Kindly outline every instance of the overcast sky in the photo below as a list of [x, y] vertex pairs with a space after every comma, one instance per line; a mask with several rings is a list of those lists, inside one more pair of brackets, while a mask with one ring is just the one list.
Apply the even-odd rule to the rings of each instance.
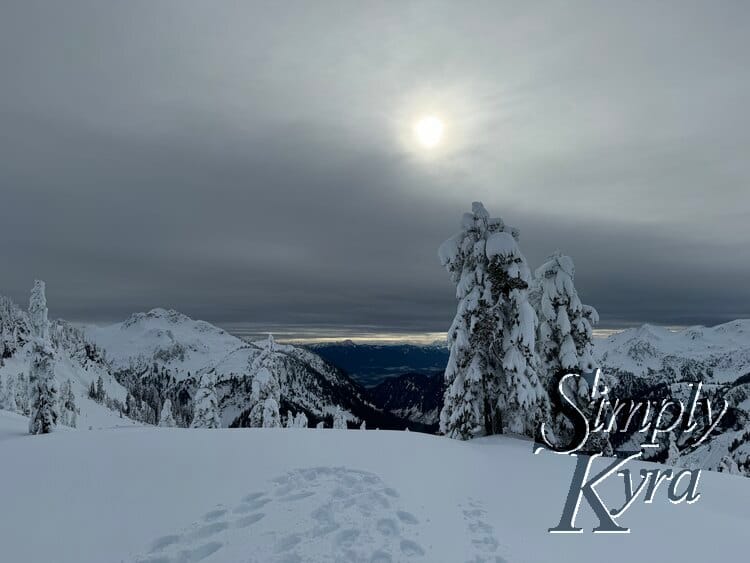
[[[455, 311], [454, 291], [435, 254], [440, 243], [457, 230], [461, 216], [475, 199], [521, 231], [521, 246], [533, 268], [558, 247], [575, 258], [578, 293], [599, 310], [605, 328], [647, 322], [675, 325], [710, 324], [750, 315], [750, 110], [750, 2], [569, 3], [515, 2], [38, 2], [0, 0], [0, 291], [25, 305], [34, 277], [47, 280], [51, 315], [77, 320], [114, 321], [158, 305], [212, 321], [332, 331], [437, 332], [446, 330]], [[433, 113], [445, 120], [445, 142], [431, 152], [416, 146], [411, 133], [415, 119]]]

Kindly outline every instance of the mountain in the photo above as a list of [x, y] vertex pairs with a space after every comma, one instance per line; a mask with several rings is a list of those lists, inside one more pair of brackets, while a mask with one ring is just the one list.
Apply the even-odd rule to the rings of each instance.
[[430, 376], [419, 373], [408, 373], [388, 378], [368, 390], [373, 403], [379, 408], [390, 412], [402, 418], [426, 425], [431, 432], [436, 432], [439, 420], [439, 415], [442, 405], [444, 386], [443, 377], [434, 375]]
[[750, 320], [744, 318], [712, 327], [695, 326], [679, 330], [673, 330], [648, 324], [612, 335], [606, 339], [596, 341], [596, 351], [601, 365], [615, 372], [629, 373], [637, 376], [654, 375], [659, 377], [692, 376], [700, 375], [702, 379], [718, 383], [729, 383], [750, 372]]
[[325, 419], [328, 427], [333, 414], [340, 407], [351, 425], [359, 425], [364, 419], [370, 427], [403, 428], [407, 422], [374, 406], [363, 388], [345, 373], [310, 350], [294, 346], [276, 343], [272, 339], [253, 342], [244, 341], [215, 326], [172, 310], [154, 309], [148, 312], [135, 314], [123, 322], [107, 326], [90, 326], [85, 329], [86, 336], [104, 350], [119, 380], [138, 398], [150, 404], [157, 416], [164, 399], [170, 398], [175, 408], [177, 420], [185, 426], [192, 417], [192, 400], [199, 378], [206, 373], [215, 377], [223, 427], [246, 425], [253, 378], [255, 374], [254, 361], [264, 350], [270, 353], [272, 367], [281, 385], [281, 412], [284, 417], [288, 411], [305, 413], [311, 425]]
[[[648, 325], [626, 330], [595, 343], [596, 353], [603, 371], [608, 376], [616, 397], [653, 400], [670, 396], [681, 400], [687, 405], [690, 395], [689, 383], [702, 382], [702, 393], [716, 405], [726, 399], [729, 407], [719, 426], [704, 443], [694, 447], [689, 436], [678, 436], [679, 462], [706, 469], [735, 472], [750, 476], [750, 432], [746, 430], [750, 424], [750, 320], [743, 319], [711, 327], [696, 326], [678, 330]], [[617, 437], [619, 441], [633, 440], [633, 435]]]
[[[58, 387], [70, 381], [77, 409], [76, 422], [77, 428], [96, 428], [137, 425], [134, 421], [123, 415], [119, 407], [124, 405], [128, 392], [115, 378], [104, 356], [104, 351], [91, 343], [81, 329], [61, 320], [51, 321], [50, 332], [54, 352], [55, 370]], [[0, 380], [4, 388], [12, 379], [17, 395], [21, 393], [19, 386], [24, 384], [29, 372], [31, 357], [30, 328], [28, 314], [7, 297], [0, 296]], [[96, 400], [89, 396], [90, 386], [99, 382], [101, 389], [100, 398]], [[27, 410], [27, 406], [20, 406], [21, 411]]]
[[305, 346], [331, 363], [343, 369], [355, 380], [367, 387], [375, 386], [387, 378], [411, 372], [432, 375], [442, 374], [448, 361], [449, 351], [445, 343], [436, 343], [428, 345], [398, 344], [360, 344], [348, 340], [339, 342], [313, 344]]

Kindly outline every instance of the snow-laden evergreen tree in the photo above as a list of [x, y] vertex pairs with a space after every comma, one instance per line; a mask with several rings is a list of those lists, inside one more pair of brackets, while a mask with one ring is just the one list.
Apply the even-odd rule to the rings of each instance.
[[67, 426], [75, 428], [77, 424], [77, 416], [78, 410], [76, 405], [75, 396], [72, 387], [72, 383], [70, 379], [67, 379], [61, 387], [59, 400], [60, 400], [59, 409], [61, 424]]
[[[593, 373], [597, 368], [593, 353], [593, 327], [598, 321], [598, 314], [593, 307], [582, 304], [574, 284], [575, 270], [573, 260], [558, 251], [553, 254], [536, 270], [531, 296], [531, 301], [536, 310], [539, 321], [537, 349], [541, 364], [540, 369], [541, 378], [549, 394], [557, 394], [558, 390], [554, 389], [556, 376], [561, 372], [580, 373]], [[582, 378], [577, 384], [570, 380], [566, 396], [578, 396], [579, 407], [586, 409], [588, 414], [590, 391]], [[552, 413], [552, 431], [566, 444], [572, 432], [570, 421], [560, 413]], [[600, 442], [605, 450], [607, 436], [591, 436], [593, 447]]]
[[45, 292], [45, 285], [43, 281], [36, 280], [31, 293], [29, 308], [29, 316], [32, 332], [32, 342], [31, 365], [29, 374], [30, 406], [29, 433], [34, 434], [50, 433], [57, 424], [59, 415], [57, 410], [58, 394], [54, 370], [54, 353], [50, 339], [48, 313]]
[[[15, 412], [19, 410], [16, 401], [16, 391], [13, 376], [9, 375], [6, 379], [2, 395], [0, 407], [11, 412]], [[0, 387], [3, 387], [1, 383]]]
[[289, 410], [287, 410], [287, 415], [286, 415], [284, 427], [289, 428], [290, 428], [294, 427], [295, 419], [293, 413]]
[[537, 375], [538, 361], [535, 348], [537, 318], [527, 298], [531, 279], [530, 271], [517, 243], [518, 231], [505, 225], [501, 218], [491, 218], [482, 203], [474, 202], [471, 213], [464, 214], [460, 231], [441, 245], [438, 256], [456, 285], [457, 313], [448, 333], [450, 354], [445, 376], [447, 386], [440, 418], [440, 431], [452, 438], [467, 439], [479, 435], [506, 432], [534, 435], [548, 411], [548, 396]]
[[270, 333], [266, 342], [260, 354], [253, 360], [251, 368], [253, 374], [249, 419], [251, 427], [281, 427], [281, 418], [279, 410], [281, 400], [281, 387], [275, 372], [277, 367], [274, 360], [275, 344], [273, 337]]
[[308, 428], [308, 419], [305, 413], [298, 413], [295, 418], [294, 423], [294, 427], [299, 428]]
[[163, 427], [176, 427], [176, 422], [173, 416], [172, 409], [172, 405], [171, 401], [168, 397], [164, 402], [161, 412], [158, 426]]
[[333, 429], [347, 429], [346, 417], [344, 413], [341, 408], [337, 406], [333, 418]]
[[15, 387], [16, 397], [15, 399], [18, 412], [25, 415], [29, 415], [29, 400], [28, 383], [27, 379], [23, 373], [18, 373]]
[[316, 425], [316, 429], [324, 429], [325, 427], [324, 421], [322, 420]]
[[[252, 406], [250, 410], [249, 418], [251, 427], [274, 427], [281, 426], [279, 413], [280, 389], [278, 382], [271, 371], [266, 367], [261, 367], [256, 371], [252, 381], [251, 402]], [[275, 406], [275, 412], [271, 412]]]
[[677, 443], [678, 439], [676, 434], [673, 429], [669, 434], [668, 445], [667, 447], [665, 463], [671, 465], [677, 465], [681, 453]]
[[367, 421], [363, 420], [360, 426], [360, 430], [366, 430], [366, 422]]
[[194, 398], [194, 416], [191, 424], [191, 428], [209, 428], [213, 429], [221, 427], [221, 423], [219, 413], [218, 401], [215, 389], [215, 382], [213, 376], [209, 374], [205, 374], [200, 378], [200, 383]]
[[281, 428], [282, 426], [279, 411], [279, 406], [276, 400], [272, 396], [268, 396], [263, 403], [263, 412], [262, 427], [267, 428]]

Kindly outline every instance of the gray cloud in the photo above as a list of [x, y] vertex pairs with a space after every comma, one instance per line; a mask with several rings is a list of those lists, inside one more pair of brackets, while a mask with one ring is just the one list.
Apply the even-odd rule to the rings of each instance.
[[[53, 314], [77, 319], [110, 320], [154, 306], [168, 306], [215, 322], [327, 327], [367, 327], [379, 331], [438, 331], [446, 329], [455, 308], [452, 286], [436, 260], [436, 247], [453, 232], [473, 199], [483, 199], [489, 210], [521, 228], [522, 246], [533, 266], [558, 247], [575, 257], [579, 292], [599, 310], [607, 327], [647, 321], [672, 324], [713, 323], [748, 314], [750, 254], [745, 223], [750, 208], [747, 100], [750, 96], [750, 75], [743, 52], [750, 20], [745, 4], [636, 6], [476, 4], [469, 12], [461, 3], [358, 4], [331, 2], [292, 6], [285, 3], [67, 3], [63, 6], [29, 3], [7, 5], [0, 23], [0, 124], [2, 292], [24, 302], [34, 276], [46, 279]], [[401, 137], [419, 111], [445, 112], [447, 148], [433, 159], [411, 150]]]

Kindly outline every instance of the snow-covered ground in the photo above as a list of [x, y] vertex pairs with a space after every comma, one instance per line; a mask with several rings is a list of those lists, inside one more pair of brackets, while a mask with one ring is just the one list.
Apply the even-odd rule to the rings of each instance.
[[[48, 561], [77, 563], [206, 561], [227, 563], [419, 561], [433, 563], [545, 561], [740, 561], [747, 557], [746, 533], [750, 526], [750, 482], [746, 478], [703, 472], [699, 484], [700, 500], [693, 504], [670, 505], [663, 490], [651, 505], [638, 502], [619, 521], [633, 530], [628, 535], [590, 534], [596, 520], [584, 501], [579, 520], [583, 535], [550, 535], [546, 530], [559, 522], [575, 459], [545, 453], [533, 456], [530, 442], [498, 437], [462, 442], [417, 433], [349, 430], [271, 429], [188, 430], [147, 427], [69, 431], [40, 436], [26, 436], [26, 418], [0, 410], [0, 560], [15, 563]], [[601, 490], [606, 499], [622, 498], [622, 480], [605, 483]]]

